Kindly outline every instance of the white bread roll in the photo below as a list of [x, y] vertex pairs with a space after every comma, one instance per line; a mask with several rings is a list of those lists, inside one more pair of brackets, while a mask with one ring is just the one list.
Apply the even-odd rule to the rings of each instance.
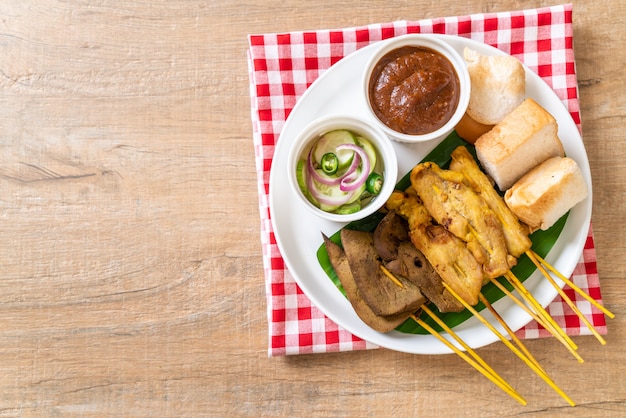
[[511, 56], [484, 56], [473, 50], [465, 47], [464, 55], [471, 81], [471, 93], [467, 113], [477, 122], [484, 125], [493, 125], [499, 122], [522, 102], [525, 96], [525, 70], [520, 61]]
[[563, 146], [557, 135], [558, 127], [555, 118], [533, 100], [529, 98], [525, 100], [490, 131], [479, 137], [475, 144], [478, 158], [486, 172], [494, 179], [500, 190], [504, 191], [513, 185], [517, 180], [531, 169], [552, 156], [564, 156]]
[[505, 201], [509, 208], [533, 231], [538, 229], [547, 230], [569, 210], [588, 196], [587, 185], [577, 164], [574, 160], [566, 157], [552, 157], [539, 165], [525, 175], [510, 189], [505, 192]]

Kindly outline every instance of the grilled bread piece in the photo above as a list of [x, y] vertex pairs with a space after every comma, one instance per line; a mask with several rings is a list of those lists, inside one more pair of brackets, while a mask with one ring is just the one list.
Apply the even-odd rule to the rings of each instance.
[[587, 185], [577, 164], [573, 159], [565, 157], [552, 157], [536, 167], [524, 176], [510, 189], [505, 194], [505, 201], [511, 210], [525, 223], [533, 230], [540, 229], [545, 230], [549, 228], [569, 210], [587, 197], [588, 193]]
[[493, 125], [500, 122], [504, 117], [523, 102], [525, 95], [525, 71], [520, 61], [512, 56], [484, 56], [473, 50], [465, 48], [464, 55], [471, 81], [471, 93], [467, 113], [475, 122], [485, 125]]
[[485, 170], [494, 180], [502, 192], [508, 189], [523, 175], [542, 162], [553, 156], [564, 156], [563, 146], [557, 135], [558, 128], [557, 123], [553, 116], [532, 99], [527, 99], [492, 129], [477, 140], [475, 144], [478, 159]]

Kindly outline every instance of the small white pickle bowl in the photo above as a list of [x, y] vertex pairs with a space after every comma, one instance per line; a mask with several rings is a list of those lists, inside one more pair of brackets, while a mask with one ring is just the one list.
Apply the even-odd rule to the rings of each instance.
[[[374, 213], [384, 205], [394, 190], [398, 175], [398, 163], [393, 143], [381, 129], [370, 121], [352, 116], [330, 115], [319, 118], [312, 122], [303, 129], [295, 139], [289, 150], [288, 159], [288, 180], [295, 197], [300, 200], [307, 209], [320, 218], [336, 222], [350, 222], [362, 219]], [[370, 197], [358, 211], [351, 213], [338, 213], [322, 210], [311, 202], [304, 194], [298, 182], [297, 170], [299, 161], [307, 158], [309, 152], [314, 143], [320, 139], [324, 134], [339, 130], [347, 130], [358, 136], [367, 139], [376, 150], [377, 158], [382, 160], [383, 172], [379, 173], [383, 178], [383, 184], [379, 193]]]

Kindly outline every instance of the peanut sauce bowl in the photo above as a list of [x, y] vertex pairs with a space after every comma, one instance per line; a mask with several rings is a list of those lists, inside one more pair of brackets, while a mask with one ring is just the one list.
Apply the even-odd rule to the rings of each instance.
[[[379, 127], [361, 117], [337, 115], [328, 115], [316, 119], [302, 129], [291, 144], [287, 160], [287, 172], [288, 180], [295, 199], [299, 201], [312, 213], [318, 217], [335, 222], [349, 222], [362, 219], [372, 214], [382, 207], [393, 192], [398, 176], [398, 165], [396, 153], [392, 142]], [[320, 162], [322, 158], [329, 154], [336, 158], [335, 152], [340, 158], [334, 173], [323, 172]]]
[[444, 138], [451, 132], [464, 115], [469, 102], [471, 85], [468, 71], [464, 59], [451, 45], [434, 35], [420, 34], [408, 34], [381, 42], [368, 61], [363, 76], [362, 86], [368, 110], [372, 118], [389, 137], [396, 141], [408, 143], [422, 142]]

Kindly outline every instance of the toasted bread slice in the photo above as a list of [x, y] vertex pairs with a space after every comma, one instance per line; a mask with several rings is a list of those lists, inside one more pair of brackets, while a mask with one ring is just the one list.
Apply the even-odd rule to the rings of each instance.
[[535, 101], [529, 98], [509, 114], [491, 130], [479, 138], [475, 144], [478, 158], [483, 167], [496, 183], [501, 191], [508, 189], [519, 179], [530, 170], [550, 157], [559, 156], [564, 156], [564, 150], [558, 135], [558, 127], [555, 118]]
[[505, 194], [505, 202], [516, 215], [533, 230], [540, 229], [545, 230], [549, 228], [569, 210], [588, 196], [587, 186], [579, 167], [573, 159], [565, 157], [552, 157], [536, 167], [524, 176], [510, 189]]

